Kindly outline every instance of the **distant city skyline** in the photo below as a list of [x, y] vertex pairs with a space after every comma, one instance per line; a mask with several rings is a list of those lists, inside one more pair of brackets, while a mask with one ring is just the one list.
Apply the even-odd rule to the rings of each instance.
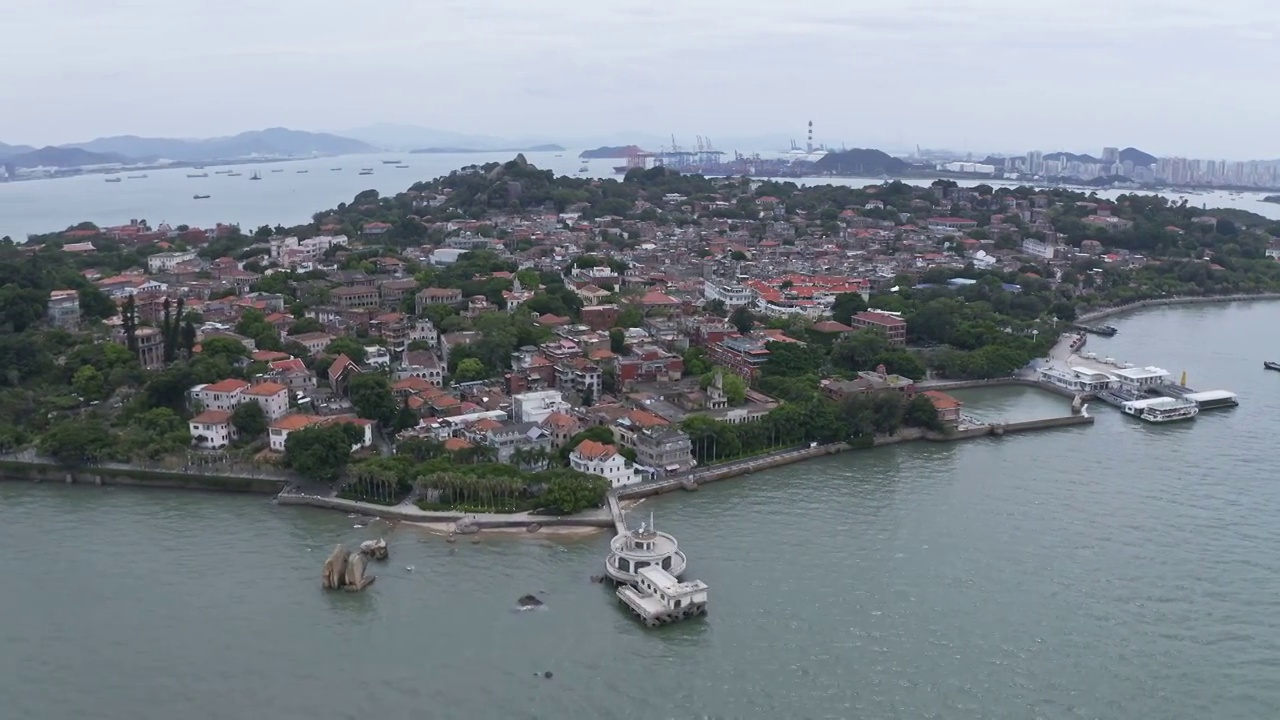
[[248, 128], [334, 129], [383, 121], [458, 129], [498, 136], [587, 137], [617, 129], [681, 137], [785, 133], [800, 140], [806, 120], [815, 120], [817, 142], [868, 147], [932, 146], [980, 153], [992, 148], [1082, 149], [1132, 145], [1156, 155], [1242, 160], [1280, 157], [1276, 101], [1267, 98], [1271, 69], [1280, 64], [1280, 6], [1261, 0], [1078, 1], [1055, 5], [1006, 0], [908, 0], [870, 5], [833, 0], [743, 5], [740, 0], [689, 0], [661, 8], [631, 0], [592, 4], [566, 0], [483, 2], [384, 0], [359, 8], [334, 0], [209, 3], [157, 0], [105, 3], [94, 0], [63, 0], [52, 3], [18, 3], [6, 12], [6, 42], [1, 44], [0, 143], [47, 145], [121, 134], [173, 137], [229, 135]]

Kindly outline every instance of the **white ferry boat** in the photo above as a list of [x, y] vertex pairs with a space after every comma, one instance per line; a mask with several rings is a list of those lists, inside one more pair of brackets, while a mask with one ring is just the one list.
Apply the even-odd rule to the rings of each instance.
[[1125, 402], [1122, 406], [1122, 412], [1147, 422], [1160, 423], [1193, 419], [1200, 411], [1199, 405], [1195, 401], [1170, 397], [1157, 397]]

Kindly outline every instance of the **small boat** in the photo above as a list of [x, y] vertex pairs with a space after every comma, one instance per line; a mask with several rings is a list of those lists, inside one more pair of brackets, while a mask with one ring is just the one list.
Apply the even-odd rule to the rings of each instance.
[[1280, 362], [1270, 361], [1264, 361], [1264, 368], [1270, 370], [1280, 371]]
[[250, 175], [250, 180], [261, 180], [261, 176], [259, 172], [255, 171]]
[[296, 173], [301, 174], [305, 174], [309, 172], [308, 170], [297, 170]]
[[204, 194], [195, 194], [192, 198], [198, 200], [202, 199], [206, 199], [210, 198], [210, 195]]
[[105, 182], [111, 183], [115, 183], [122, 182], [123, 178], [119, 177], [109, 177], [105, 178]]
[[242, 173], [236, 172], [232, 172], [227, 174], [228, 177], [238, 177], [242, 176]]
[[358, 173], [358, 175], [372, 175], [374, 171], [370, 170], [363, 170]]
[[187, 174], [187, 178], [203, 178], [208, 177], [208, 173], [197, 173], [193, 174]]
[[587, 164], [583, 164], [578, 171], [584, 173], [589, 171], [589, 168]]
[[382, 162], [383, 164], [392, 165], [396, 165], [401, 164], [402, 161], [398, 160], [383, 160]]
[[272, 174], [273, 173], [280, 173], [284, 172], [284, 169], [271, 169]]
[[1193, 419], [1198, 415], [1199, 407], [1197, 403], [1191, 400], [1168, 397], [1157, 397], [1124, 402], [1121, 408], [1124, 413], [1144, 421], [1154, 423], [1164, 423], [1176, 421]]
[[407, 165], [402, 165], [404, 164], [394, 166], [398, 169], [406, 169], [410, 167]]
[[330, 171], [340, 171], [343, 169], [340, 167], [333, 167], [335, 168], [331, 168]]
[[219, 175], [228, 175], [233, 173], [235, 171], [231, 170], [219, 170], [214, 172], [214, 174]]
[[144, 179], [148, 178], [148, 175], [144, 173], [145, 174], [133, 175], [127, 176], [128, 179]]

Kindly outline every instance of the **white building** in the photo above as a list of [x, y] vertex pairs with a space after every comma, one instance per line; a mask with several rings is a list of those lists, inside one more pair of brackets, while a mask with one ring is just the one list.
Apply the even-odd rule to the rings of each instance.
[[289, 410], [289, 389], [285, 385], [273, 382], [264, 382], [252, 386], [243, 391], [242, 395], [243, 401], [253, 401], [260, 405], [268, 422], [272, 422], [285, 416]]
[[1112, 372], [1119, 382], [1121, 388], [1130, 392], [1141, 393], [1150, 388], [1169, 383], [1170, 375], [1166, 370], [1156, 367], [1149, 367], [1140, 368], [1128, 368], [1118, 369]]
[[243, 401], [243, 392], [249, 388], [250, 384], [244, 381], [235, 379], [228, 379], [215, 383], [194, 386], [189, 392], [190, 399], [204, 410], [220, 411], [230, 413]]
[[391, 356], [388, 349], [381, 346], [374, 345], [364, 347], [365, 353], [365, 365], [373, 367], [384, 368], [389, 368], [391, 361]]
[[223, 449], [230, 445], [239, 435], [230, 421], [231, 413], [226, 411], [218, 410], [206, 410], [191, 419], [188, 424], [193, 446], [205, 449]]
[[197, 253], [193, 250], [187, 251], [165, 252], [152, 255], [147, 258], [148, 271], [152, 274], [171, 271], [178, 264], [194, 260], [197, 258]]
[[426, 343], [430, 347], [436, 347], [439, 341], [438, 332], [431, 320], [427, 318], [417, 318], [410, 327], [408, 339], [409, 343], [421, 341]]
[[331, 343], [336, 339], [334, 336], [324, 332], [312, 332], [295, 335], [286, 336], [285, 341], [292, 341], [297, 342], [306, 348], [308, 354], [312, 356], [318, 355]]
[[643, 478], [640, 472], [616, 450], [614, 446], [591, 440], [583, 440], [570, 454], [570, 464], [573, 470], [603, 477], [615, 488], [640, 482]]
[[556, 390], [547, 390], [513, 395], [511, 399], [513, 404], [513, 414], [516, 422], [521, 423], [532, 422], [541, 423], [554, 412], [566, 412], [571, 408], [570, 404], [564, 401], [560, 392]]
[[1048, 243], [1031, 238], [1025, 238], [1022, 243], [1022, 249], [1024, 253], [1044, 259], [1053, 259], [1058, 251], [1059, 245], [1052, 243]]
[[269, 242], [271, 257], [287, 267], [293, 267], [303, 264], [313, 263], [323, 258], [325, 252], [334, 246], [348, 246], [348, 239], [345, 235], [329, 236], [321, 236], [300, 240], [296, 236], [282, 237], [272, 237]]
[[719, 284], [709, 280], [704, 280], [703, 296], [706, 301], [719, 300], [730, 310], [740, 307], [750, 305], [755, 299], [755, 294], [753, 290], [745, 286], [734, 284]]
[[286, 416], [272, 423], [269, 429], [269, 446], [272, 451], [283, 453], [285, 451], [287, 439], [290, 433], [312, 426], [336, 423], [350, 423], [362, 429], [364, 438], [359, 442], [352, 445], [352, 452], [372, 445], [372, 421], [348, 415], [323, 417], [319, 416], [294, 413]]
[[1107, 373], [1093, 370], [1083, 367], [1073, 367], [1063, 370], [1051, 367], [1040, 369], [1040, 379], [1044, 382], [1075, 392], [1090, 393], [1098, 393], [1109, 389], [1117, 383], [1116, 379]]

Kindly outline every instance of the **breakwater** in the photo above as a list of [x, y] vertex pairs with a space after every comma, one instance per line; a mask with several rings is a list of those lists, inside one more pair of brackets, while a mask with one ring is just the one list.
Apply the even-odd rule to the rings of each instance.
[[1216, 296], [1194, 296], [1166, 298], [1143, 300], [1107, 308], [1091, 311], [1076, 318], [1076, 323], [1089, 323], [1116, 315], [1149, 307], [1191, 304], [1214, 303], [1267, 300], [1280, 300], [1280, 293], [1262, 293], [1258, 294], [1243, 294]]
[[569, 517], [545, 516], [528, 513], [499, 514], [493, 513], [457, 513], [425, 511], [409, 502], [403, 502], [394, 506], [386, 506], [334, 497], [311, 495], [286, 490], [277, 494], [276, 501], [278, 505], [304, 506], [353, 513], [385, 519], [422, 523], [456, 523], [464, 521], [469, 525], [481, 529], [526, 528], [531, 525], [573, 527], [613, 527], [613, 521], [609, 515], [600, 511], [590, 511]]
[[174, 471], [129, 467], [88, 466], [69, 468], [50, 462], [6, 459], [0, 461], [0, 480], [10, 480], [106, 486], [119, 486], [265, 494], [277, 494], [287, 485], [287, 481], [278, 477], [262, 476], [243, 476]]
[[1054, 394], [1069, 398], [1074, 398], [1075, 392], [1047, 383], [1027, 378], [1017, 377], [1005, 377], [975, 380], [939, 381], [932, 381], [921, 383], [917, 386], [921, 391], [934, 390], [944, 392], [955, 390], [990, 387], [1011, 386], [1018, 386], [1033, 387]]

